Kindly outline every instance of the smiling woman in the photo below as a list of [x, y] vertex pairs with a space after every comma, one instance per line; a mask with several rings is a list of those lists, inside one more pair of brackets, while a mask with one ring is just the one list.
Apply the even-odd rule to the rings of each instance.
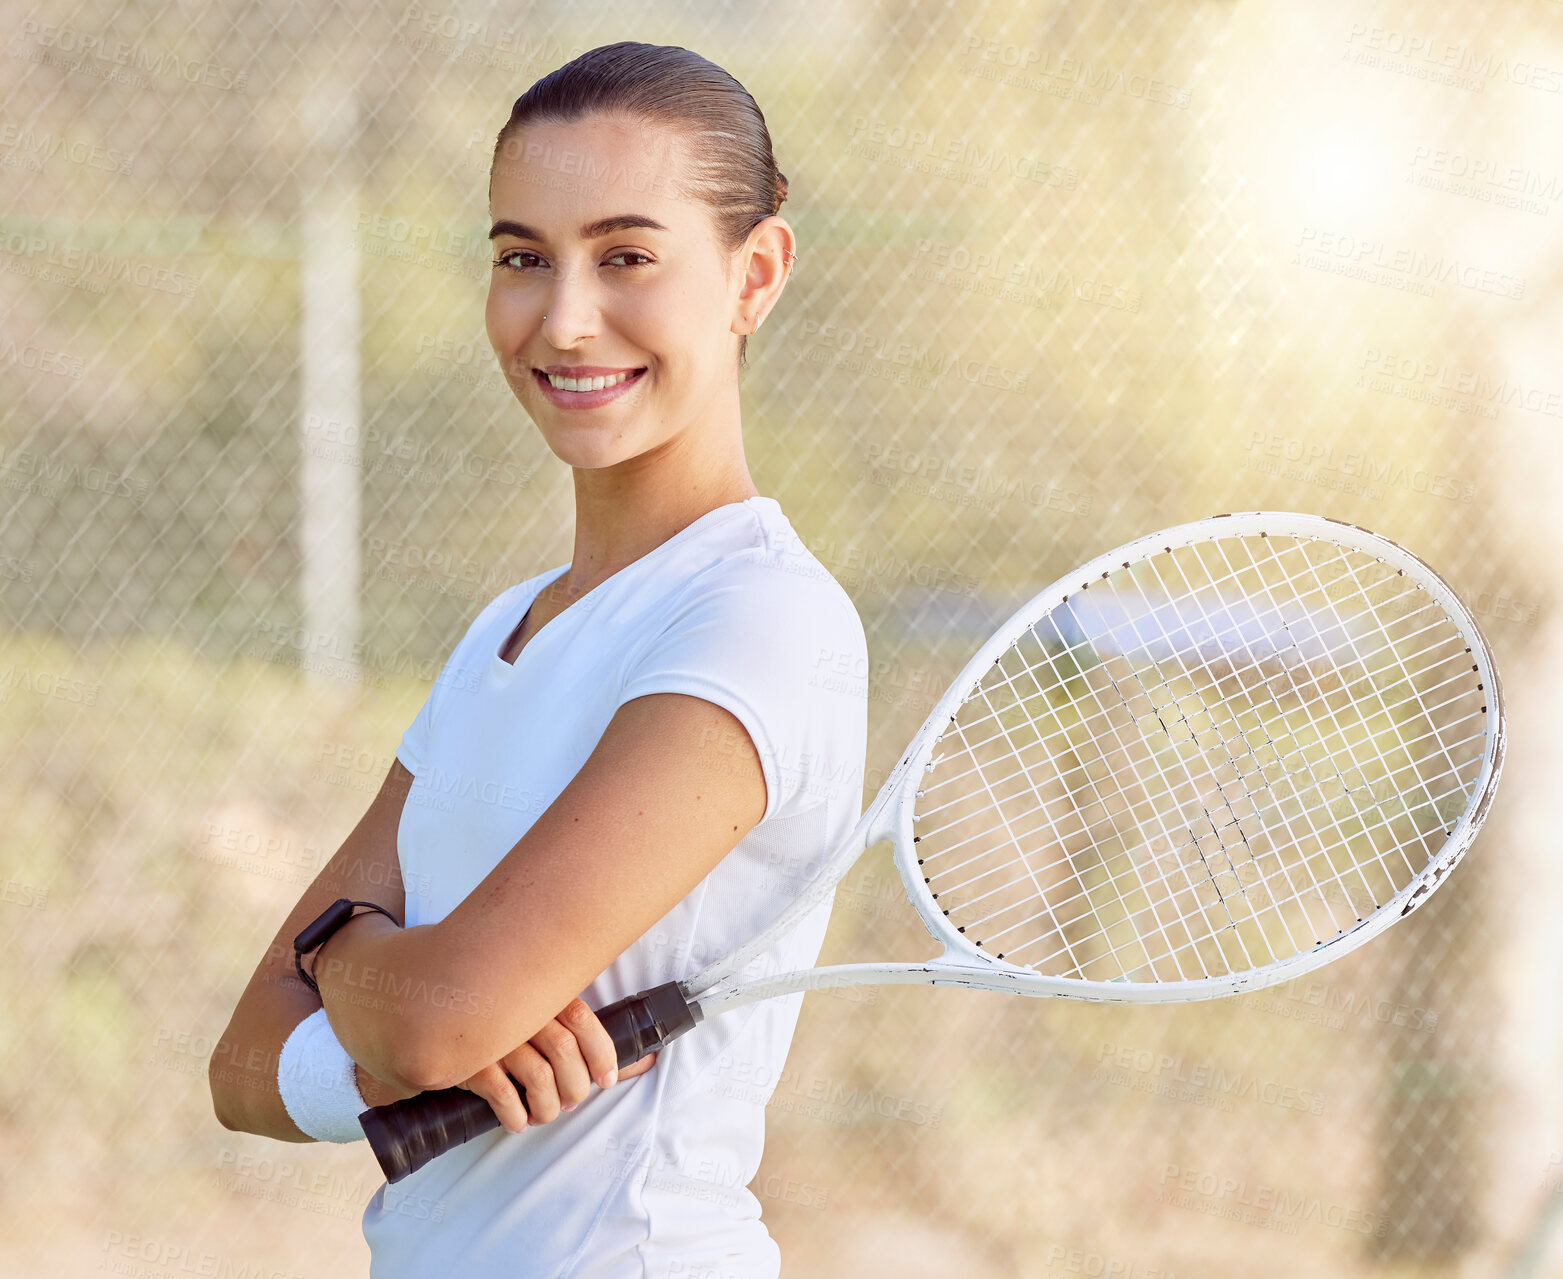
[[[363, 1217], [375, 1275], [775, 1276], [780, 1259], [747, 1186], [760, 1163], [765, 1105], [785, 1058], [802, 996], [753, 1005], [618, 1072], [612, 1043], [590, 1009], [690, 973], [754, 934], [802, 891], [819, 850], [836, 845], [858, 816], [866, 735], [866, 682], [820, 679], [820, 669], [867, 670], [864, 632], [848, 595], [801, 543], [776, 500], [759, 494], [745, 465], [738, 389], [747, 340], [779, 300], [796, 254], [792, 230], [776, 213], [787, 193], [759, 106], [726, 71], [685, 49], [626, 43], [594, 49], [536, 83], [516, 103], [497, 141], [489, 191], [494, 264], [485, 316], [490, 343], [521, 406], [574, 479], [573, 559], [503, 590], [473, 621], [401, 742], [381, 794], [281, 927], [238, 1004], [212, 1067], [213, 1102], [224, 1125], [289, 1140], [354, 1140], [359, 1110], [420, 1091], [461, 1085], [488, 1101], [503, 1125], [375, 1194]], [[776, 970], [808, 967], [818, 955], [829, 902], [759, 959]]]
[[[573, 465], [596, 467], [629, 449], [666, 448], [675, 429], [692, 423], [712, 450], [712, 463], [752, 494], [741, 462], [733, 346], [742, 369], [747, 339], [780, 297], [793, 255], [793, 232], [776, 213], [787, 186], [771, 162], [764, 204], [733, 174], [714, 167], [711, 152], [733, 136], [710, 116], [720, 98], [684, 127], [654, 127], [609, 105], [563, 119], [559, 113], [592, 87], [564, 82], [546, 101], [528, 107], [523, 97], [499, 139], [490, 189], [494, 270], [486, 313], [487, 331], [507, 379], [556, 454]], [[619, 208], [597, 217], [591, 205], [608, 192], [618, 192]]]

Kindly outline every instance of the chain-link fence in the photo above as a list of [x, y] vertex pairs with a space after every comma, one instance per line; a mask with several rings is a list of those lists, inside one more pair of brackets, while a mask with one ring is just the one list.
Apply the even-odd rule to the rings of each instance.
[[[1560, 540], [1563, 8], [1546, 1], [1449, 0], [1423, 7], [1263, 2], [564, 6], [96, 2], [5, 5], [0, 91], [0, 786], [3, 801], [0, 1273], [328, 1275], [365, 1271], [358, 1216], [380, 1179], [366, 1147], [287, 1146], [221, 1130], [211, 1114], [205, 1067], [239, 991], [283, 915], [366, 806], [445, 655], [489, 597], [570, 557], [571, 485], [504, 383], [484, 333], [487, 168], [495, 134], [524, 87], [584, 49], [626, 38], [688, 46], [732, 71], [760, 101], [787, 177], [800, 260], [743, 378], [750, 470], [858, 604], [872, 653], [869, 794], [978, 640], [1025, 597], [1086, 558], [1145, 531], [1227, 509], [1306, 509], [1383, 531], [1437, 566], [1476, 612], [1498, 653], [1514, 727], [1495, 815], [1448, 889], [1403, 927], [1309, 979], [1217, 1004], [1127, 1009], [907, 988], [813, 994], [769, 1108], [766, 1161], [754, 1186], [791, 1275], [1504, 1276], [1563, 1274], [1563, 1135], [1556, 823]], [[887, 860], [869, 859], [843, 883], [825, 956], [929, 953]]]

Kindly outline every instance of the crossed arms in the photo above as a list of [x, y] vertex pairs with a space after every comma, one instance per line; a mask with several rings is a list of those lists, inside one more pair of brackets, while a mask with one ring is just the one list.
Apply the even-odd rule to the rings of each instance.
[[[405, 920], [405, 897], [397, 854], [397, 833], [412, 774], [396, 761], [364, 816], [291, 910], [244, 990], [209, 1066], [215, 1114], [225, 1127], [293, 1141], [311, 1140], [291, 1120], [277, 1091], [277, 1054], [298, 1023], [324, 1005], [332, 1029], [357, 1066], [360, 1089], [370, 1106], [459, 1083], [486, 1097], [513, 1131], [527, 1121], [508, 1074], [524, 1083], [532, 1122], [547, 1122], [584, 1098], [592, 1080], [612, 1082], [612, 1043], [577, 994], [698, 884], [760, 820], [768, 798], [760, 760], [740, 721], [724, 708], [692, 696], [658, 692], [621, 705], [581, 770], [482, 882], [440, 923], [404, 928], [371, 911], [355, 917], [317, 952], [313, 970], [322, 994], [315, 996], [294, 972], [292, 939], [339, 896], [375, 902]], [[650, 1067], [649, 1057], [620, 1073], [627, 1078]]]

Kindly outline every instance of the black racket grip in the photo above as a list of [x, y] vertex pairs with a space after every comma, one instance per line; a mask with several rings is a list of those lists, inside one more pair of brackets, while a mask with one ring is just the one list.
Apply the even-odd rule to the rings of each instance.
[[[388, 1183], [397, 1183], [438, 1155], [500, 1125], [489, 1103], [478, 1094], [456, 1087], [426, 1092], [360, 1113], [359, 1120]], [[625, 1067], [688, 1031], [700, 1020], [700, 1009], [686, 1001], [674, 981], [616, 1001], [596, 1012], [615, 1045], [618, 1067]]]

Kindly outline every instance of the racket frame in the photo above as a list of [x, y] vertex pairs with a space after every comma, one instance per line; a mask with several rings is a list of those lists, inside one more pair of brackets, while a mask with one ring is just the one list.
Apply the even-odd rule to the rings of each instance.
[[[1144, 536], [1101, 555], [1044, 588], [1013, 613], [975, 653], [936, 704], [849, 835], [833, 851], [800, 896], [743, 946], [679, 984], [680, 990], [705, 1016], [764, 999], [820, 988], [870, 984], [914, 984], [961, 987], [1032, 996], [1135, 1003], [1193, 1002], [1261, 989], [1296, 978], [1355, 949], [1422, 905], [1469, 848], [1491, 805], [1506, 749], [1502, 693], [1492, 653], [1474, 618], [1449, 585], [1424, 561], [1385, 537], [1343, 521], [1297, 512], [1246, 512], [1207, 517]], [[1351, 927], [1301, 953], [1255, 968], [1213, 977], [1167, 982], [1102, 981], [1044, 975], [982, 951], [951, 924], [921, 874], [914, 850], [913, 810], [934, 749], [984, 676], [1041, 617], [1115, 571], [1160, 552], [1228, 537], [1273, 535], [1326, 541], [1373, 556], [1418, 584], [1449, 617], [1464, 640], [1486, 700], [1482, 767], [1470, 800], [1435, 857], [1388, 901]], [[942, 953], [920, 963], [865, 963], [827, 966], [748, 979], [740, 971], [833, 893], [837, 884], [868, 848], [888, 840], [909, 900]]]

